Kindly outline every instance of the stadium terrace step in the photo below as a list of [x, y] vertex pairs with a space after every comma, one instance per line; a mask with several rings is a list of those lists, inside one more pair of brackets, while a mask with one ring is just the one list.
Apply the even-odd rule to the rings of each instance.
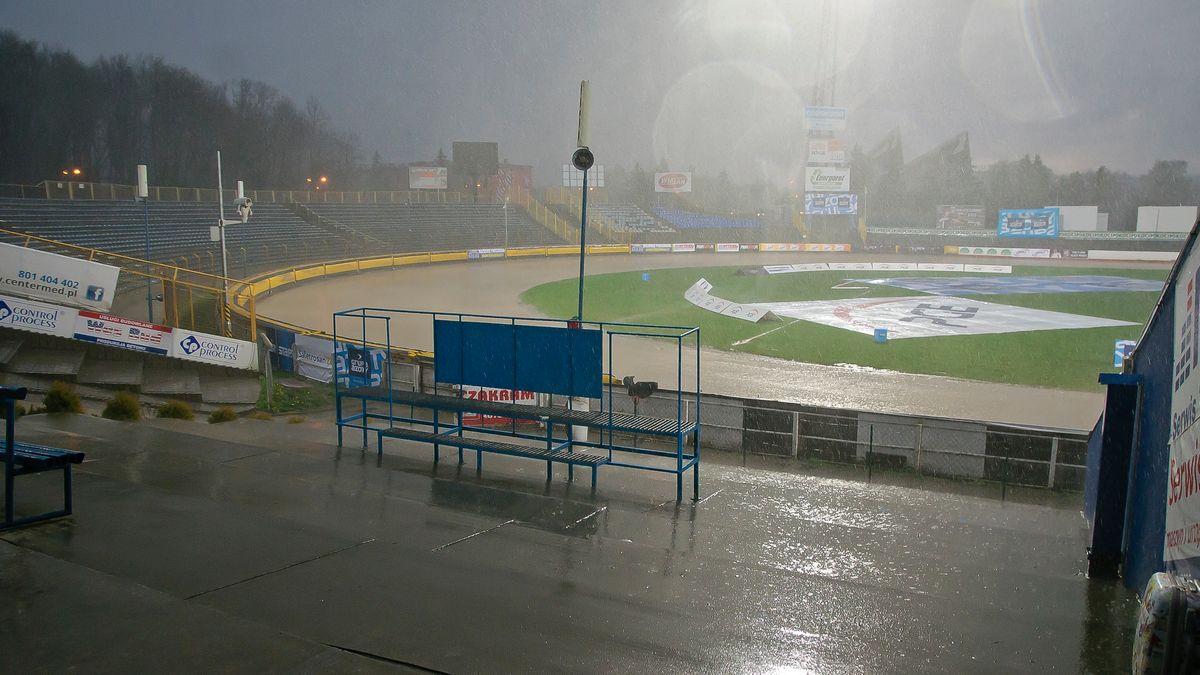
[[81, 383], [114, 386], [123, 385], [137, 387], [143, 383], [144, 363], [136, 360], [113, 360], [93, 357], [89, 355], [85, 360], [77, 376], [77, 381]]
[[252, 405], [257, 402], [260, 394], [260, 385], [258, 372], [248, 372], [236, 374], [201, 373], [199, 377], [199, 385], [203, 402], [213, 404]]
[[81, 350], [36, 349], [24, 348], [5, 365], [10, 372], [28, 375], [43, 375], [72, 378], [78, 374], [86, 354]]
[[0, 339], [0, 364], [7, 364], [16, 355], [24, 341], [21, 337], [5, 337]]
[[141, 391], [148, 394], [179, 396], [201, 396], [203, 392], [200, 382], [200, 378], [197, 370], [182, 368], [161, 368], [152, 366], [145, 369]]

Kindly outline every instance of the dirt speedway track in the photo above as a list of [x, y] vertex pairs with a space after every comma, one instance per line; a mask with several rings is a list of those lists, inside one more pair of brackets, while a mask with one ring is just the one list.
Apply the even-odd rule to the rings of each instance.
[[[862, 368], [808, 364], [767, 357], [702, 348], [702, 393], [727, 396], [782, 401], [817, 406], [1039, 426], [1090, 430], [1102, 409], [1103, 393], [1028, 387]], [[520, 293], [533, 286], [578, 275], [578, 259], [569, 255], [438, 264], [333, 277], [288, 288], [258, 298], [259, 314], [317, 330], [331, 331], [333, 312], [364, 306], [539, 317], [535, 309], [520, 302]], [[593, 255], [587, 259], [587, 275], [647, 269], [831, 261], [918, 261], [917, 257], [858, 254], [749, 253], [707, 254]], [[618, 350], [613, 369], [616, 375], [634, 374], [639, 379], [656, 379], [666, 388], [676, 383], [675, 345], [643, 339]], [[432, 337], [428, 322], [393, 322], [391, 344], [431, 349]], [[1118, 266], [1111, 262], [1070, 260], [1069, 267]], [[684, 375], [684, 389], [693, 388], [695, 378]], [[1033, 264], [1054, 264], [1060, 261], [1040, 260]]]

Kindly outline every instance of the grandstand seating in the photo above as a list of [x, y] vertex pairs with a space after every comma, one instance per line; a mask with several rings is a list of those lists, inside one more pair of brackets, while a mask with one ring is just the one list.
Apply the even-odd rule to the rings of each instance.
[[562, 244], [561, 240], [529, 217], [522, 208], [504, 204], [311, 204], [307, 206], [322, 219], [384, 242], [398, 252], [507, 247], [535, 246]]
[[[146, 256], [146, 236], [142, 204], [132, 201], [66, 201], [34, 199], [0, 199], [0, 227], [85, 247], [94, 248], [139, 258]], [[245, 271], [233, 268], [237, 261], [244, 267], [294, 262], [325, 257], [347, 249], [346, 243], [330, 233], [297, 217], [284, 205], [255, 205], [251, 222], [226, 227], [226, 240], [232, 275]], [[209, 229], [217, 219], [216, 204], [203, 202], [150, 202], [149, 207], [150, 235], [150, 259], [165, 261], [186, 256], [202, 261], [201, 268], [211, 269], [216, 266], [213, 254], [220, 248], [210, 240]], [[237, 217], [227, 204], [227, 218]]]
[[652, 210], [655, 216], [669, 223], [678, 230], [703, 229], [762, 229], [762, 223], [756, 219], [746, 218], [737, 218], [703, 214], [661, 207], [653, 207]]
[[615, 230], [621, 231], [655, 233], [668, 233], [674, 231], [670, 226], [647, 213], [635, 205], [629, 204], [596, 204], [589, 206], [589, 210], [596, 215], [607, 220]]
[[[250, 222], [226, 227], [229, 273], [241, 277], [258, 270], [310, 261], [355, 257], [378, 253], [501, 247], [508, 246], [536, 246], [562, 243], [553, 234], [533, 221], [520, 207], [495, 204], [314, 204], [309, 207], [281, 204], [256, 204]], [[0, 227], [72, 244], [140, 258], [147, 256], [142, 204], [132, 200], [60, 200], [0, 198]], [[210, 241], [209, 229], [217, 219], [216, 204], [209, 202], [151, 202], [149, 206], [150, 234], [150, 258], [205, 271], [220, 270], [220, 246]], [[227, 218], [237, 218], [229, 204]]]

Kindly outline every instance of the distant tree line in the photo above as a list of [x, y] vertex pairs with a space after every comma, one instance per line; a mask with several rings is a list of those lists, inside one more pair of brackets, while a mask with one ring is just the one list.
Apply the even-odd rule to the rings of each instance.
[[883, 147], [867, 153], [855, 147], [850, 159], [852, 190], [860, 194], [860, 204], [870, 225], [926, 228], [934, 226], [938, 204], [981, 205], [987, 209], [990, 224], [994, 223], [998, 210], [1052, 206], [1096, 205], [1101, 213], [1109, 214], [1109, 230], [1134, 230], [1138, 206], [1192, 206], [1200, 204], [1200, 180], [1189, 174], [1187, 161], [1157, 160], [1148, 172], [1139, 176], [1102, 167], [1060, 174], [1048, 167], [1038, 155], [1000, 161], [979, 169], [973, 166], [965, 133], [913, 161], [902, 163], [895, 148]]
[[[1200, 179], [1188, 173], [1187, 161], [1158, 160], [1148, 172], [1139, 176], [1104, 168], [1055, 174], [1037, 154], [976, 168], [972, 163], [965, 134], [906, 164], [896, 147], [885, 145], [867, 153], [856, 147], [850, 154], [851, 191], [858, 194], [861, 211], [871, 226], [931, 228], [936, 224], [938, 206], [951, 204], [985, 206], [989, 217], [984, 226], [993, 226], [998, 210], [1052, 206], [1094, 205], [1108, 215], [1111, 230], [1134, 230], [1138, 206], [1200, 205]], [[636, 204], [645, 208], [656, 205], [697, 210], [711, 214], [764, 215], [768, 220], [788, 217], [792, 205], [803, 206], [803, 177], [797, 177], [790, 191], [760, 179], [738, 182], [723, 170], [715, 175], [693, 171], [693, 192], [681, 195], [654, 193], [654, 172], [670, 170], [664, 160], [655, 169], [645, 169], [638, 163], [630, 169], [611, 163], [605, 167], [610, 201]]]
[[348, 176], [358, 157], [356, 138], [336, 130], [318, 103], [311, 98], [302, 108], [266, 84], [245, 79], [231, 85], [216, 85], [183, 68], [166, 64], [161, 58], [116, 56], [85, 64], [68, 51], [47, 48], [8, 32], [0, 32], [0, 181], [4, 183], [32, 183], [61, 177], [61, 171], [81, 167], [83, 180], [125, 183], [136, 181], [136, 164], [148, 164], [152, 185], [215, 186], [215, 152], [221, 150], [227, 186], [237, 177], [253, 188], [302, 188], [307, 177], [321, 175]]

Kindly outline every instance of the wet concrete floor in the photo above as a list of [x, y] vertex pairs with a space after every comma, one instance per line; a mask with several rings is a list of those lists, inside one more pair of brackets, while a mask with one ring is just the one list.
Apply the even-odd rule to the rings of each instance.
[[[561, 468], [548, 485], [541, 462], [486, 456], [482, 475], [447, 458], [435, 468], [428, 446], [390, 441], [384, 457], [332, 445], [335, 431], [326, 418], [298, 424], [244, 420], [222, 425], [164, 420], [123, 423], [83, 416], [42, 414], [19, 421], [19, 438], [87, 450], [89, 460], [77, 470], [74, 517], [0, 534], [0, 672], [262, 672], [345, 672], [413, 668], [447, 672], [1126, 672], [1134, 599], [1119, 588], [1083, 578], [1085, 535], [1078, 511], [759, 470], [708, 460], [702, 467], [702, 501], [675, 504], [673, 476], [603, 467], [595, 494], [584, 479], [569, 485]], [[53, 504], [57, 475], [19, 477], [21, 502], [28, 508]]]
[[[703, 353], [703, 392], [752, 399], [778, 400], [816, 406], [1086, 430], [1090, 430], [1103, 407], [1101, 391], [1089, 392], [1017, 386], [869, 369], [808, 364], [762, 356], [704, 348]], [[262, 315], [315, 329], [331, 330], [333, 312], [362, 306], [526, 316], [539, 316], [535, 309], [518, 301], [521, 293], [532, 286], [578, 275], [578, 258], [559, 256], [420, 266], [336, 277], [298, 286], [258, 299], [257, 308]], [[587, 262], [588, 274], [674, 267], [740, 265], [849, 260], [846, 254], [763, 253], [759, 254], [726, 254], [590, 256]], [[671, 385], [676, 381], [675, 345], [643, 340], [618, 348], [618, 372]], [[432, 335], [428, 322], [398, 321], [392, 323], [392, 344], [431, 349]], [[853, 261], [912, 261], [912, 257], [854, 254]], [[368, 335], [381, 341], [384, 337], [381, 327], [368, 326]], [[694, 352], [685, 349], [685, 363], [694, 363]], [[694, 387], [694, 377], [685, 377], [685, 387]]]

